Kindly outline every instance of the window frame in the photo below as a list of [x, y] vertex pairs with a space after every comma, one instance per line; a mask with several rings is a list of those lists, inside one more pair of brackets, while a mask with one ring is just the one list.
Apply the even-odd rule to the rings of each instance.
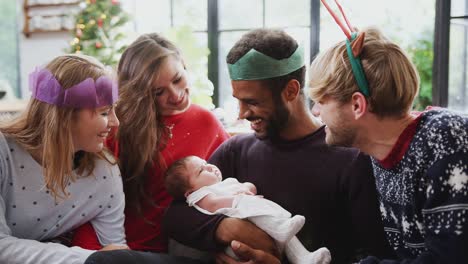
[[[450, 32], [452, 19], [464, 19], [468, 20], [468, 10], [467, 10], [463, 16], [451, 16], [451, 8], [452, 0], [436, 0], [436, 10], [434, 42], [434, 51], [433, 74], [432, 104], [436, 106], [447, 107], [449, 106], [449, 77], [450, 71], [449, 67], [450, 49]], [[467, 82], [466, 78], [463, 78], [464, 87], [467, 87], [466, 82]], [[464, 64], [464, 71], [466, 71], [468, 65]]]
[[434, 40], [434, 49], [433, 72], [432, 104], [437, 106], [448, 107], [448, 100], [449, 54], [450, 21], [451, 4], [451, 0], [436, 0], [436, 10]]

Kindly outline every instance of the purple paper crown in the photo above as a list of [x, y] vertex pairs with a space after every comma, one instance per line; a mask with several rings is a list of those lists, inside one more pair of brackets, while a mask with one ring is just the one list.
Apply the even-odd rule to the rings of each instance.
[[88, 78], [81, 82], [67, 89], [64, 90], [52, 73], [48, 70], [44, 68], [36, 68], [29, 76], [30, 89], [34, 98], [45, 103], [74, 108], [96, 108], [108, 105], [112, 105], [118, 98], [118, 89], [117, 83], [106, 76], [101, 76], [95, 82], [93, 78]]

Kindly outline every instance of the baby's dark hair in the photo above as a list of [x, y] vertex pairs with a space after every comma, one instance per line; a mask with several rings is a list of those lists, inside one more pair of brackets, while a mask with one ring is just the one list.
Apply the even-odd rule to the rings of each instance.
[[167, 192], [175, 199], [180, 199], [178, 200], [185, 199], [185, 194], [190, 187], [191, 187], [187, 176], [187, 170], [186, 164], [189, 159], [195, 156], [187, 156], [176, 161], [168, 168], [164, 176], [164, 181]]

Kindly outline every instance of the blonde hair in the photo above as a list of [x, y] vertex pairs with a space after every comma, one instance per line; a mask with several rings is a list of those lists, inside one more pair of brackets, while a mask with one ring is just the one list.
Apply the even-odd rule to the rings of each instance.
[[[369, 111], [381, 117], [399, 117], [411, 110], [412, 105], [419, 88], [419, 76], [415, 67], [409, 58], [399, 46], [388, 39], [376, 28], [370, 28], [363, 31], [365, 35], [364, 45], [360, 56], [369, 87], [370, 95], [367, 99], [369, 106]], [[333, 99], [343, 103], [349, 102], [353, 93], [359, 91], [356, 81], [353, 75], [344, 40], [319, 55], [313, 62], [310, 69], [309, 95], [312, 100], [319, 101], [325, 97]]]
[[[167, 139], [167, 129], [164, 124], [153, 86], [154, 81], [159, 77], [160, 68], [169, 56], [173, 56], [183, 62], [179, 51], [175, 45], [160, 35], [155, 33], [142, 35], [127, 48], [120, 59], [118, 67], [118, 76], [120, 100], [116, 112], [121, 124], [117, 134], [120, 167], [124, 183], [127, 204], [131, 205], [137, 212], [141, 212], [141, 204], [142, 200], [152, 201], [150, 194], [146, 193], [146, 186], [150, 170], [154, 167], [162, 171], [167, 169], [160, 152], [165, 146]], [[162, 181], [156, 184], [163, 185]]]
[[[73, 161], [74, 153], [72, 136], [73, 132], [71, 126], [78, 109], [60, 107], [42, 102], [32, 97], [27, 107], [17, 118], [0, 127], [0, 131], [17, 142], [22, 147], [31, 154], [40, 155], [40, 160], [43, 170], [45, 184], [55, 198], [65, 198], [69, 196], [65, 189], [68, 184], [77, 180], [73, 172]], [[96, 79], [108, 73], [100, 62], [91, 57], [82, 55], [62, 55], [53, 60], [45, 66], [57, 79], [63, 89], [67, 89], [90, 77]], [[77, 175], [90, 176], [95, 166], [94, 162], [95, 158], [103, 158], [111, 162], [104, 153], [91, 153], [85, 152], [77, 169]]]

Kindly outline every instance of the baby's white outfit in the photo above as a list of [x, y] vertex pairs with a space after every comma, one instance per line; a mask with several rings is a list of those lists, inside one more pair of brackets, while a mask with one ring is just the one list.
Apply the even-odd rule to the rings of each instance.
[[[311, 253], [307, 251], [295, 236], [303, 226], [305, 222], [305, 218], [299, 214], [292, 217], [291, 213], [286, 210], [276, 203], [267, 199], [259, 195], [250, 195], [239, 193], [246, 189], [236, 178], [228, 178], [220, 182], [209, 186], [205, 186], [191, 193], [186, 200], [189, 206], [193, 206], [202, 213], [210, 215], [221, 214], [231, 217], [243, 219], [247, 219], [263, 230], [273, 238], [282, 252], [283, 248], [291, 262], [296, 263], [327, 263], [331, 260], [329, 251], [324, 248]], [[228, 208], [222, 208], [212, 212], [206, 210], [198, 206], [197, 203], [209, 194], [220, 195], [218, 196], [235, 195], [232, 206]]]

